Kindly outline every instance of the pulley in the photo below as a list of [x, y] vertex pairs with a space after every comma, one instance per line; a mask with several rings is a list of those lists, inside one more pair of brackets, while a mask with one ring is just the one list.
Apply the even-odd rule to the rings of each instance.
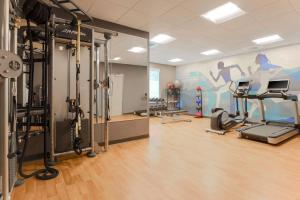
[[0, 80], [1, 78], [1, 77], [6, 78], [16, 78], [21, 75], [22, 71], [23, 65], [22, 59], [17, 55], [14, 53], [8, 51], [2, 50], [0, 50]]

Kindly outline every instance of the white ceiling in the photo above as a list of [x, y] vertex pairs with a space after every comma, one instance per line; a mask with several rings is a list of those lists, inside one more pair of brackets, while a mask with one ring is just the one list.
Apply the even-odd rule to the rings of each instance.
[[[150, 49], [150, 61], [163, 64], [172, 64], [167, 61], [173, 58], [182, 58], [184, 61], [176, 65], [179, 65], [216, 58], [215, 56], [204, 56], [199, 53], [212, 48], [221, 50], [223, 54], [217, 57], [222, 57], [278, 46], [300, 42], [300, 0], [84, 0], [73, 0], [81, 7], [94, 17], [150, 32], [150, 37], [160, 33], [166, 33], [176, 38], [176, 41], [165, 45], [160, 45]], [[247, 13], [240, 17], [218, 25], [212, 23], [200, 17], [200, 15], [229, 1], [235, 3]], [[285, 40], [281, 42], [261, 47], [256, 47], [251, 41], [257, 38], [272, 34], [280, 34]]]

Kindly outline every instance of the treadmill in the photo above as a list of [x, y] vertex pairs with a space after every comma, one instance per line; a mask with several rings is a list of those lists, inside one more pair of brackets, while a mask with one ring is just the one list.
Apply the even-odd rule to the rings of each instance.
[[[254, 99], [254, 98], [259, 100], [261, 119], [262, 123], [243, 128], [237, 130], [241, 138], [249, 139], [257, 141], [265, 142], [271, 144], [277, 144], [298, 134], [299, 134], [299, 116], [298, 103], [298, 99], [297, 95], [287, 94], [289, 89], [290, 81], [288, 80], [272, 80], [274, 81], [269, 81], [268, 85], [267, 92], [259, 95], [249, 95], [249, 99]], [[294, 124], [287, 123], [266, 121], [264, 107], [263, 103], [264, 99], [268, 99], [269, 98], [280, 98], [292, 102], [294, 107]]]

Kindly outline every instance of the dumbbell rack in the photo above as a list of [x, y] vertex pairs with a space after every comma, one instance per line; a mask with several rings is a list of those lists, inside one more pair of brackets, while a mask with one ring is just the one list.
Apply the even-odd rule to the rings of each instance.
[[180, 104], [180, 95], [181, 97], [180, 91], [181, 93], [180, 88], [171, 88], [167, 89], [167, 109], [172, 111], [179, 110], [181, 109]]

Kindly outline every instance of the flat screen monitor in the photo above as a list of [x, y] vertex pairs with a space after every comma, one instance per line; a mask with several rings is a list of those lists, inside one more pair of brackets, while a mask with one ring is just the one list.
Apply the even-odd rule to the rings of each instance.
[[290, 81], [288, 80], [271, 80], [273, 81], [269, 81], [268, 86], [268, 91], [288, 91], [289, 87], [289, 85]]
[[248, 81], [240, 81], [238, 84], [238, 88], [236, 89], [241, 90], [245, 90], [249, 89], [250, 85], [250, 82]]

